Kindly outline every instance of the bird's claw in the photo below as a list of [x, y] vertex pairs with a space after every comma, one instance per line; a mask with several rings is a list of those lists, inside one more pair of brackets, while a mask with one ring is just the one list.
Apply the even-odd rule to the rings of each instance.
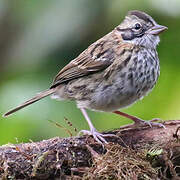
[[139, 126], [146, 126], [147, 125], [151, 127], [152, 129], [153, 126], [162, 128], [166, 129], [166, 127], [161, 123], [154, 122], [152, 121], [156, 121], [159, 119], [154, 119], [151, 121], [145, 121], [140, 119], [133, 124], [138, 127]]
[[98, 130], [94, 129], [90, 131], [86, 130], [82, 130], [77, 134], [83, 133], [81, 134], [88, 135], [92, 135], [93, 137], [98, 143], [103, 145], [104, 143], [107, 144], [109, 143], [105, 140], [104, 136], [105, 137], [116, 137], [117, 139], [117, 136], [113, 134], [103, 134], [96, 131]]

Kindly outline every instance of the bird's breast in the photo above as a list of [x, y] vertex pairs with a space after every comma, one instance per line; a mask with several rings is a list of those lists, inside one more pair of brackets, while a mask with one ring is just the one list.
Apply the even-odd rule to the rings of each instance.
[[158, 78], [159, 74], [159, 62], [157, 54], [155, 50], [151, 51], [146, 49], [142, 49], [132, 53], [131, 59], [128, 62], [124, 68], [120, 67], [119, 72], [117, 69], [116, 73], [112, 73], [108, 80], [101, 83], [97, 88], [95, 92], [93, 97], [92, 104], [92, 109], [97, 109], [104, 111], [111, 111], [128, 106], [132, 104], [146, 95], [154, 86]]

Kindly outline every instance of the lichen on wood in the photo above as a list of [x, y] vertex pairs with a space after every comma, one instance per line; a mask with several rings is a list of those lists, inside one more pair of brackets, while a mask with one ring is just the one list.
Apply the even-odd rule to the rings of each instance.
[[132, 125], [125, 126], [113, 131], [105, 132], [103, 133], [111, 133], [117, 135], [117, 137], [107, 137], [106, 139], [109, 143], [103, 147], [99, 144], [90, 136], [86, 135], [87, 136], [63, 138], [57, 137], [47, 140], [36, 142], [17, 144], [8, 144], [0, 147], [0, 179], [141, 179], [164, 179], [179, 178], [180, 174], [180, 153], [179, 132], [180, 120], [178, 121], [168, 121], [164, 123], [167, 129], [156, 127], [142, 127], [136, 128]]

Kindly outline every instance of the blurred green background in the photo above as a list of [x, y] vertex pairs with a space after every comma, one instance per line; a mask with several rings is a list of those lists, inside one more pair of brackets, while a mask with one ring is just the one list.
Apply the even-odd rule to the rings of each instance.
[[[179, 54], [180, 50], [180, 1], [178, 0], [112, 0], [111, 1], [105, 0], [51, 0], [53, 1], [45, 0], [41, 1], [33, 0], [28, 1], [26, 0], [0, 0], [0, 103], [0, 115], [31, 97], [40, 91], [49, 88], [53, 78], [61, 68], [85, 49], [92, 43], [109, 32], [121, 22], [128, 10], [138, 9], [148, 13], [160, 24], [167, 26], [169, 29], [161, 35], [161, 42], [158, 48], [161, 68], [161, 74], [158, 83], [152, 92], [141, 101], [128, 108], [123, 111], [147, 120], [157, 117], [164, 120], [173, 119], [180, 119], [180, 58]], [[61, 125], [71, 129], [64, 120], [64, 116], [79, 130], [88, 128], [88, 125], [74, 102], [61, 102], [52, 100], [48, 97], [20, 111], [5, 119], [0, 117], [0, 144], [22, 142], [37, 141], [56, 136], [64, 137], [69, 135], [62, 129], [49, 122], [49, 120], [56, 121]], [[119, 116], [110, 113], [88, 112], [96, 128], [101, 131], [120, 127], [122, 125], [133, 122]]]

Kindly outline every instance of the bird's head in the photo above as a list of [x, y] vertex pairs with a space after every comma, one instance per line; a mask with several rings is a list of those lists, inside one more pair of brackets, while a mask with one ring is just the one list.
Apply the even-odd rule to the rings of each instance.
[[143, 12], [135, 10], [131, 11], [129, 11], [127, 15], [121, 24], [115, 28], [116, 33], [120, 35], [123, 41], [135, 44], [136, 45], [143, 46], [147, 48], [156, 48], [160, 40], [159, 38], [159, 34], [165, 30], [167, 29], [167, 27], [157, 24], [153, 18], [147, 14]]

